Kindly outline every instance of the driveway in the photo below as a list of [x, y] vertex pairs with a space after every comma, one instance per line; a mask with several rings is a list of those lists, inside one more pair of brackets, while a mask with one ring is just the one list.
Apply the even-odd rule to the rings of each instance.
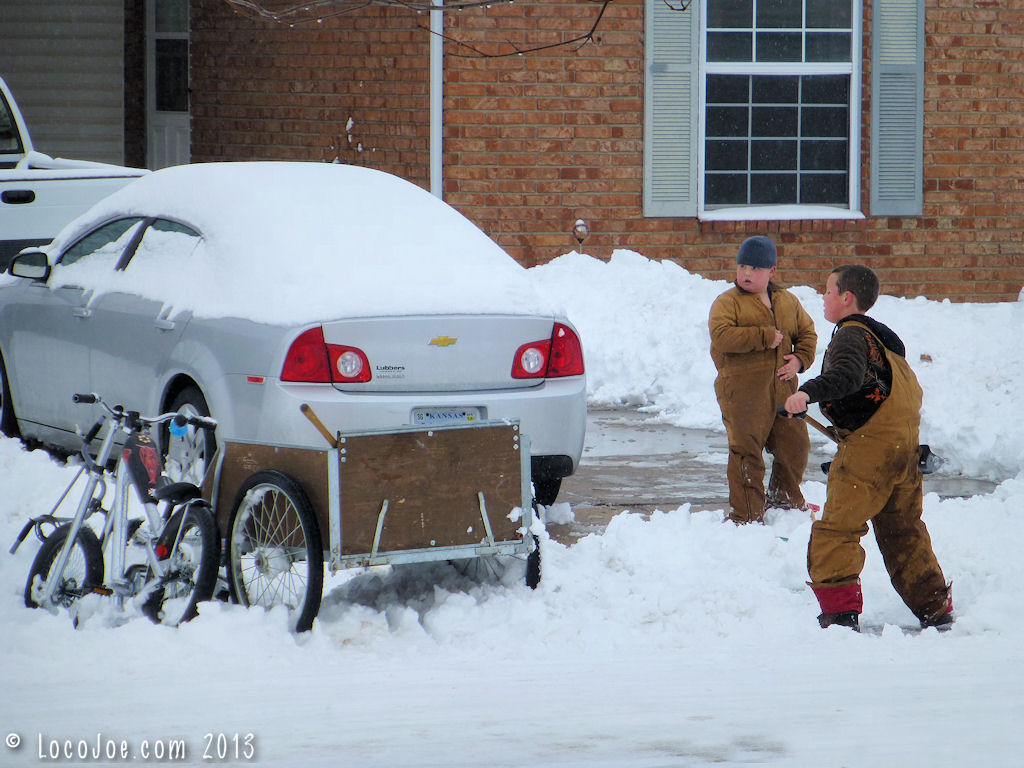
[[[652, 422], [651, 417], [634, 409], [592, 409], [588, 412], [587, 433], [582, 461], [576, 473], [564, 480], [558, 501], [571, 503], [574, 522], [564, 525], [549, 524], [548, 529], [556, 539], [568, 543], [588, 534], [602, 531], [610, 519], [623, 510], [647, 514], [655, 510], [671, 511], [688, 502], [692, 510], [725, 509], [728, 505], [728, 492], [726, 483], [727, 443], [724, 432], [688, 429]], [[925, 476], [924, 491], [938, 493], [941, 497], [968, 496], [990, 492], [997, 484], [991, 481], [940, 473]], [[803, 480], [825, 482], [820, 464], [833, 458], [833, 445], [811, 431], [811, 457]]]

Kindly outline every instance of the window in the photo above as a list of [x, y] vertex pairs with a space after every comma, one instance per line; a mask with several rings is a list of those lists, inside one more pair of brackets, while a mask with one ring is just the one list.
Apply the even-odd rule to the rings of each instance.
[[[858, 18], [851, 0], [706, 0], [703, 30], [701, 100], [700, 109], [702, 174], [698, 184], [701, 211], [713, 218], [716, 211], [754, 206], [829, 206], [838, 212], [858, 209], [859, 174], [850, 171], [859, 167], [859, 90], [852, 85], [859, 80]], [[742, 217], [742, 212], [732, 211], [732, 217]], [[759, 210], [758, 217], [772, 216]]]
[[68, 267], [87, 256], [91, 257], [89, 261], [102, 261], [113, 269], [136, 232], [136, 225], [142, 220], [138, 218], [126, 218], [111, 222], [91, 232], [65, 251], [59, 262], [61, 266]]
[[166, 219], [155, 219], [150, 222], [136, 248], [121, 261], [119, 268], [126, 269], [130, 263], [133, 271], [173, 261], [182, 264], [194, 250], [201, 237], [194, 229], [183, 224]]
[[[860, 3], [844, 0], [645, 0], [643, 211], [647, 217], [699, 217], [705, 219], [859, 218], [861, 214], [861, 70], [863, 58]], [[870, 133], [869, 176], [871, 216], [921, 216], [923, 196], [924, 0], [872, 0]]]

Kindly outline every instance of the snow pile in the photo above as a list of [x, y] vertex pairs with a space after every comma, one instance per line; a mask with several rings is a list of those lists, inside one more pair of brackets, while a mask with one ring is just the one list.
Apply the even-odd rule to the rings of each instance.
[[[1021, 304], [963, 305], [883, 298], [874, 314], [902, 334], [926, 392], [925, 437], [959, 465], [1009, 477], [993, 493], [966, 499], [925, 498], [925, 515], [943, 571], [953, 582], [958, 621], [950, 632], [903, 632], [917, 623], [893, 592], [870, 535], [863, 579], [865, 633], [817, 628], [814, 596], [805, 585], [805, 551], [811, 520], [804, 512], [773, 513], [764, 526], [726, 526], [720, 510], [692, 512], [688, 505], [643, 517], [623, 510], [604, 531], [568, 547], [542, 536], [543, 580], [532, 593], [510, 571], [504, 581], [473, 581], [448, 564], [344, 573], [327, 579], [321, 615], [310, 634], [291, 636], [283, 610], [264, 612], [221, 603], [205, 604], [199, 619], [178, 629], [160, 627], [95, 597], [77, 631], [67, 617], [23, 608], [24, 580], [37, 547], [32, 539], [13, 556], [0, 555], [0, 721], [8, 737], [0, 761], [5, 766], [39, 765], [53, 740], [125, 740], [136, 755], [143, 741], [181, 739], [187, 747], [187, 765], [204, 765], [222, 736], [232, 763], [274, 766], [574, 766], [590, 768], [777, 765], [795, 768], [1018, 764], [1024, 743], [1018, 720], [1024, 705], [1024, 616], [1018, 588], [1024, 580], [1024, 474], [1017, 416], [1023, 381]], [[705, 319], [712, 299], [726, 286], [628, 252], [618, 252], [608, 265], [574, 253], [528, 272], [537, 289], [565, 299], [584, 340], [594, 403], [638, 404], [669, 422], [719, 429]], [[47, 511], [74, 469], [0, 438], [0, 540], [11, 542], [27, 516]], [[830, 335], [813, 288], [795, 289], [818, 324], [822, 348]], [[809, 501], [823, 502], [825, 485], [814, 480], [803, 484]], [[251, 743], [255, 757], [235, 756]]]
[[[713, 389], [715, 370], [710, 358], [707, 314], [713, 300], [731, 284], [701, 278], [669, 262], [650, 261], [636, 252], [618, 250], [607, 263], [575, 252], [529, 270], [538, 287], [564, 299], [568, 316], [580, 332], [585, 350], [590, 401], [595, 404], [640, 406], [667, 423], [690, 428], [722, 429]], [[951, 463], [946, 469], [998, 480], [1015, 474], [1024, 464], [1024, 431], [1019, 424], [1021, 384], [1024, 379], [1024, 346], [1014, 341], [1024, 334], [1024, 302], [988, 304], [957, 304], [882, 295], [869, 314], [893, 328], [907, 344], [907, 358], [925, 391], [921, 438]], [[815, 322], [818, 338], [817, 362], [800, 379], [816, 375], [834, 326], [823, 319], [822, 286], [791, 288]], [[785, 263], [781, 264], [776, 279], [785, 286]]]

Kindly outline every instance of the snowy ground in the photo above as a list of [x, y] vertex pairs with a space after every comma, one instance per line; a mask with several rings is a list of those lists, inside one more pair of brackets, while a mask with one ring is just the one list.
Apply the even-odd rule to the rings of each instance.
[[[35, 546], [0, 556], [0, 755], [0, 766], [94, 762], [51, 758], [51, 751], [128, 748], [126, 763], [149, 762], [184, 743], [187, 764], [224, 763], [275, 766], [836, 766], [1018, 766], [1024, 749], [1024, 617], [1018, 596], [1024, 579], [1024, 440], [1019, 405], [1024, 387], [1024, 304], [962, 305], [883, 297], [872, 314], [901, 332], [926, 393], [922, 438], [964, 472], [1003, 481], [993, 494], [966, 499], [925, 498], [925, 517], [946, 577], [953, 580], [958, 622], [949, 633], [902, 631], [916, 623], [890, 587], [873, 541], [866, 539], [864, 634], [816, 627], [817, 605], [805, 582], [805, 548], [811, 521], [803, 512], [775, 513], [764, 527], [724, 525], [721, 511], [662, 510], [648, 520], [624, 510], [606, 529], [569, 547], [543, 540], [543, 581], [534, 593], [515, 582], [476, 584], [444, 565], [348, 574], [330, 580], [314, 631], [298, 637], [287, 633], [285, 616], [216, 603], [204, 606], [201, 618], [176, 630], [155, 626], [138, 616], [121, 617], [99, 598], [78, 631], [67, 618], [23, 608], [22, 591]], [[728, 286], [622, 251], [609, 263], [573, 253], [529, 272], [538, 287], [560, 297], [584, 339], [593, 404], [639, 406], [664, 423], [719, 429], [705, 318], [712, 299]], [[72, 470], [0, 438], [0, 541], [6, 549], [27, 516], [47, 510]], [[821, 350], [830, 334], [815, 286], [795, 289], [818, 325]], [[824, 485], [810, 481], [803, 487], [810, 501], [823, 502]]]

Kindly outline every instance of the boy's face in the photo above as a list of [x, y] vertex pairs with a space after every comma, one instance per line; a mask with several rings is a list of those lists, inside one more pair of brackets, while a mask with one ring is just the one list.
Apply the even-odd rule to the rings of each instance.
[[746, 265], [737, 265], [736, 278], [736, 283], [744, 290], [751, 293], [762, 294], [766, 293], [768, 283], [774, 275], [776, 271], [776, 267], [766, 268], [759, 268]]
[[852, 304], [852, 295], [848, 292], [840, 292], [838, 288], [838, 275], [832, 272], [827, 279], [824, 295], [824, 317], [829, 322], [835, 323], [847, 315]]

